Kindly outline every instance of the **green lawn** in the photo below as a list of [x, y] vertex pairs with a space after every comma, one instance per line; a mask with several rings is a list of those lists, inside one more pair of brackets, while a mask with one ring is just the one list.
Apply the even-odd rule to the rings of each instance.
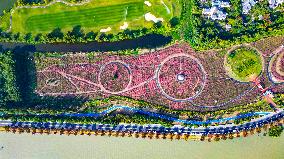
[[231, 77], [237, 80], [245, 82], [251, 81], [251, 77], [256, 77], [260, 75], [262, 71], [262, 59], [260, 54], [255, 50], [251, 48], [243, 47], [241, 47], [229, 53], [226, 58], [226, 66], [227, 70]]
[[[12, 16], [13, 21], [12, 26], [12, 32], [28, 33], [30, 32], [34, 34], [41, 33], [47, 33], [58, 27], [62, 29], [65, 32], [72, 29], [75, 25], [81, 25], [85, 31], [99, 31], [104, 28], [111, 27], [111, 33], [121, 32], [120, 28], [126, 21], [129, 25], [128, 29], [136, 29], [144, 27], [151, 27], [154, 22], [147, 22], [143, 15], [149, 12], [159, 18], [161, 17], [166, 21], [162, 23], [166, 23], [174, 16], [180, 16], [180, 6], [178, 0], [164, 0], [165, 3], [171, 11], [169, 14], [160, 0], [149, 0], [153, 6], [150, 7], [144, 4], [144, 0], [94, 0], [89, 3], [82, 5], [72, 6], [68, 6], [62, 3], [57, 3], [45, 8], [26, 8], [16, 9]], [[3, 16], [0, 22], [0, 27], [8, 30], [9, 22], [9, 18]]]

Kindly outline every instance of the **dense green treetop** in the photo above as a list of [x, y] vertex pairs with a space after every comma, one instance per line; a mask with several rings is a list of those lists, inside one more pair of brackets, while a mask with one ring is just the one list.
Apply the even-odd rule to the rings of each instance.
[[1, 53], [0, 51], [0, 106], [8, 102], [13, 101], [18, 101], [19, 99], [19, 97], [15, 82], [14, 67], [14, 62], [12, 59], [12, 57], [11, 52], [7, 52]]
[[268, 135], [272, 137], [280, 137], [280, 136], [283, 131], [283, 127], [281, 124], [280, 126], [276, 126], [269, 128], [269, 130]]

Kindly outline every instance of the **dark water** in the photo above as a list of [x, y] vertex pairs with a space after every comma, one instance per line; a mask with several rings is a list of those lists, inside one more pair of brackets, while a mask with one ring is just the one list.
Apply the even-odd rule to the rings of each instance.
[[6, 11], [12, 8], [14, 4], [17, 0], [0, 0], [0, 16], [3, 15], [3, 11], [6, 10]]
[[98, 51], [103, 52], [110, 51], [114, 51], [139, 48], [152, 49], [163, 46], [171, 42], [172, 38], [157, 34], [150, 34], [136, 39], [119, 41], [117, 42], [100, 42], [80, 43], [70, 44], [64, 43], [42, 44], [31, 45], [23, 43], [18, 43], [0, 42], [0, 48], [6, 49], [23, 48], [29, 48], [30, 51], [47, 52], [85, 52]]

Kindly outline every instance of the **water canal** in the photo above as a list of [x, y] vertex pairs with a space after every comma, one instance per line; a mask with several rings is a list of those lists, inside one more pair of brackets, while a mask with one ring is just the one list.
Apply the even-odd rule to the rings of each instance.
[[75, 44], [69, 43], [55, 43], [39, 44], [31, 45], [23, 43], [22, 43], [0, 42], [0, 48], [7, 49], [13, 49], [19, 47], [27, 49], [30, 51], [39, 52], [90, 52], [97, 51], [101, 52], [114, 51], [132, 49], [140, 48], [143, 49], [154, 49], [168, 44], [172, 41], [172, 37], [166, 37], [162, 35], [158, 34], [149, 34], [135, 39], [118, 41], [116, 42], [100, 42], [78, 43], [73, 43]]

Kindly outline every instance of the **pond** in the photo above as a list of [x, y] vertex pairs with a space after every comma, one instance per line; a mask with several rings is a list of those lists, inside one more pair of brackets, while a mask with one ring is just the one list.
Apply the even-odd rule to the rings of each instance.
[[8, 10], [12, 8], [14, 4], [17, 0], [0, 0], [0, 16], [3, 15], [3, 11], [6, 10]]

